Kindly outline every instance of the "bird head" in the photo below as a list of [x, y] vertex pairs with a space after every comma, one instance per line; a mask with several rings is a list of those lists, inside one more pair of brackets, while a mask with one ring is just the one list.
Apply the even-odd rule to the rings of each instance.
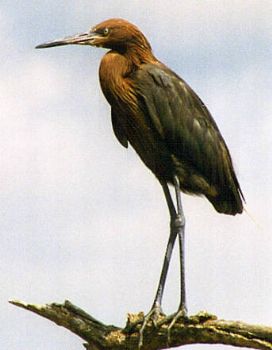
[[110, 19], [100, 23], [93, 27], [87, 32], [44, 43], [35, 47], [38, 48], [46, 48], [58, 46], [69, 45], [87, 45], [106, 48], [111, 49], [118, 51], [125, 51], [131, 47], [138, 47], [143, 49], [152, 50], [148, 41], [142, 33], [136, 26], [125, 20], [121, 19]]

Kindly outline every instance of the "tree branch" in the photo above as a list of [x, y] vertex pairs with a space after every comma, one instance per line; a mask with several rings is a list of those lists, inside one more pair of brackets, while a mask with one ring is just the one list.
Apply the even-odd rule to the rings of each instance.
[[[201, 343], [213, 344], [217, 343], [242, 347], [267, 350], [272, 348], [272, 327], [257, 325], [251, 325], [243, 322], [219, 320], [216, 316], [201, 312], [196, 315], [192, 316], [182, 322], [178, 321], [171, 330], [170, 338], [168, 332], [168, 327], [171, 321], [171, 317], [161, 317], [156, 327], [150, 323], [145, 330], [144, 335], [144, 342], [142, 350], [157, 350], [180, 346], [188, 344]], [[44, 305], [35, 305], [13, 300], [9, 303], [33, 312], [54, 322], [58, 325], [66, 328], [80, 337], [87, 342], [84, 346], [88, 350], [118, 350], [137, 349], [138, 347], [140, 325], [143, 319], [143, 312], [136, 315], [129, 314], [126, 327], [122, 329], [118, 327], [110, 325], [105, 325], [70, 302], [66, 300], [63, 305], [55, 303]], [[134, 327], [131, 326], [137, 324], [139, 325]]]

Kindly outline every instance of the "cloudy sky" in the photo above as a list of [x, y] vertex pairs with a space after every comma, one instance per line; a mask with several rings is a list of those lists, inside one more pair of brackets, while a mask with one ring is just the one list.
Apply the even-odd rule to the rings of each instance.
[[[12, 350], [80, 349], [82, 341], [63, 329], [8, 304], [6, 300], [14, 298], [37, 303], [70, 300], [104, 322], [124, 325], [127, 312], [148, 311], [154, 297], [168, 235], [168, 212], [160, 186], [149, 170], [145, 168], [132, 149], [124, 150], [112, 134], [109, 108], [100, 91], [97, 70], [104, 50], [84, 47], [66, 47], [44, 50], [34, 50], [34, 46], [42, 42], [83, 31], [102, 20], [112, 17], [123, 17], [138, 25], [149, 39], [157, 56], [186, 80], [204, 100], [218, 124], [230, 149], [241, 186], [246, 197], [248, 214], [232, 217], [218, 214], [205, 199], [182, 195], [187, 222], [186, 233], [186, 277], [189, 314], [205, 309], [222, 317], [272, 325], [272, 236], [271, 231], [272, 183], [270, 177], [272, 170], [272, 100], [271, 96], [272, 66], [271, 24], [272, 6], [271, 0], [163, 1], [144, 0], [135, 1], [120, 0], [30, 1], [2, 2], [0, 6], [1, 71], [0, 88], [0, 225], [1, 232], [0, 262], [0, 348]], [[177, 255], [175, 251], [169, 273], [163, 306], [167, 313], [175, 311], [179, 301]], [[224, 348], [218, 345], [212, 349]]]

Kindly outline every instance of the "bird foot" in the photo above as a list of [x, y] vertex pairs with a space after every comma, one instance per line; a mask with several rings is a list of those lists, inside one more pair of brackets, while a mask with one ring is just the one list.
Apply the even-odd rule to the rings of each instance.
[[188, 321], [187, 311], [185, 307], [181, 307], [183, 308], [179, 308], [179, 310], [175, 313], [166, 317], [165, 318], [165, 319], [158, 323], [158, 327], [162, 325], [170, 322], [169, 326], [167, 328], [167, 344], [170, 345], [171, 341], [171, 331], [173, 327], [179, 320], [185, 323]]
[[160, 318], [161, 317], [165, 317], [165, 315], [162, 311], [161, 305], [157, 304], [153, 305], [150, 311], [144, 316], [143, 321], [143, 322], [139, 331], [139, 336], [138, 349], [142, 349], [141, 348], [143, 345], [143, 334], [145, 329], [150, 321], [151, 321], [154, 327], [157, 327], [158, 322]]
[[143, 336], [144, 332], [147, 327], [150, 327], [150, 322], [152, 326], [157, 327], [158, 322], [165, 318], [165, 316], [162, 311], [161, 306], [158, 304], [154, 304], [150, 310], [145, 316], [142, 312], [137, 315], [129, 315], [127, 324], [124, 330], [128, 333], [132, 333], [138, 331], [139, 333], [138, 350], [139, 348], [140, 350], [143, 345]]

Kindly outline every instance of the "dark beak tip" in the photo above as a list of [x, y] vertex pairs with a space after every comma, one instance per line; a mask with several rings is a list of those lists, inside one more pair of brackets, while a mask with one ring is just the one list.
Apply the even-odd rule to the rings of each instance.
[[56, 46], [51, 44], [53, 43], [43, 43], [41, 44], [40, 44], [36, 46], [35, 45], [35, 49], [41, 49]]
[[69, 42], [63, 39], [59, 40], [55, 40], [43, 43], [36, 46], [35, 45], [35, 49], [52, 48], [50, 47], [62, 46], [70, 44]]
[[37, 49], [49, 48], [57, 46], [59, 46], [68, 45], [64, 42], [60, 41], [51, 41], [53, 42], [48, 42], [40, 44], [35, 47]]
[[86, 43], [90, 38], [90, 33], [81, 33], [83, 34], [79, 34], [72, 36], [66, 37], [64, 38], [51, 41], [40, 44], [34, 47], [37, 49], [49, 48], [59, 46], [71, 45], [73, 44], [82, 45]]

